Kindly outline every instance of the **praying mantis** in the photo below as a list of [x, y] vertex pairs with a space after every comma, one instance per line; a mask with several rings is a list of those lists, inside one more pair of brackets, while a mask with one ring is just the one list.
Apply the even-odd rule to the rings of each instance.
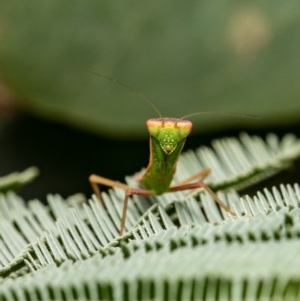
[[[94, 192], [105, 208], [105, 204], [100, 191], [99, 185], [121, 188], [125, 191], [124, 201], [119, 231], [119, 235], [122, 236], [125, 228], [126, 216], [129, 198], [134, 195], [145, 196], [152, 196], [179, 191], [203, 188], [212, 197], [219, 206], [232, 215], [236, 215], [234, 211], [221, 201], [221, 200], [203, 181], [212, 171], [207, 168], [174, 185], [171, 185], [176, 169], [177, 162], [184, 146], [187, 136], [191, 133], [192, 127], [192, 122], [182, 118], [178, 118], [162, 117], [157, 108], [147, 99], [140, 93], [129, 86], [113, 78], [99, 73], [94, 73], [97, 75], [119, 84], [141, 95], [160, 116], [157, 118], [151, 118], [146, 121], [146, 125], [149, 133], [150, 153], [148, 166], [143, 173], [138, 176], [137, 179], [141, 187], [132, 187], [126, 184], [116, 181], [94, 174], [90, 175], [89, 180]], [[196, 115], [192, 114], [187, 116]]]

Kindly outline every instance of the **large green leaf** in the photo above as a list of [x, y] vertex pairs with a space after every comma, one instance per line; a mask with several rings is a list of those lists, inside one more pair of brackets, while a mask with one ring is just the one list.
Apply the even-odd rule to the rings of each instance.
[[146, 118], [155, 115], [151, 108], [138, 97], [118, 86], [92, 75], [91, 70], [112, 75], [142, 91], [154, 101], [164, 115], [179, 116], [200, 110], [218, 110], [263, 116], [262, 121], [253, 120], [245, 121], [234, 118], [194, 118], [197, 131], [236, 125], [261, 126], [296, 122], [299, 118], [299, 102], [300, 90], [298, 79], [300, 75], [299, 57], [300, 43], [299, 33], [300, 23], [299, 12], [300, 4], [296, 1], [275, 3], [271, 0], [255, 1], [250, 4], [240, 1], [196, 1], [192, 2], [168, 1], [163, 5], [160, 1], [141, 2], [137, 0], [123, 1], [64, 1], [54, 0], [45, 2], [28, 0], [18, 1], [2, 0], [0, 14], [0, 66], [2, 79], [25, 107], [41, 115], [107, 134], [124, 135], [130, 132], [141, 135], [144, 131], [143, 123]]

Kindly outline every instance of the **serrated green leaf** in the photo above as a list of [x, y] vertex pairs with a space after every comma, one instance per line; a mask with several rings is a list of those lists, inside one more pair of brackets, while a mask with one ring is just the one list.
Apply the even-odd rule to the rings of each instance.
[[[17, 279], [6, 279], [1, 285], [0, 296], [8, 299], [17, 294], [20, 301], [26, 296], [32, 298], [38, 293], [42, 296], [40, 300], [54, 300], [62, 294], [64, 300], [81, 299], [86, 300], [189, 300], [193, 296], [192, 300], [217, 300], [221, 298], [227, 300], [290, 300], [299, 298], [300, 273], [298, 267], [299, 259], [299, 220], [300, 188], [298, 184], [294, 186], [282, 186], [279, 200], [279, 191], [275, 189], [273, 193], [265, 192], [269, 203], [276, 199], [278, 204], [284, 204], [280, 210], [275, 210], [276, 206], [268, 212], [258, 212], [244, 215], [219, 225], [210, 224], [192, 227], [182, 226], [177, 229], [171, 228], [161, 231], [142, 240], [130, 240], [127, 244], [123, 243], [117, 247], [110, 246], [115, 251], [104, 254], [98, 253], [85, 260], [65, 261], [59, 268], [43, 254], [40, 259], [44, 256], [45, 266], [33, 266], [34, 261], [26, 263], [32, 267], [32, 272]], [[265, 199], [258, 194], [259, 201], [264, 203]]]
[[[58, 196], [48, 196], [48, 206], [36, 200], [26, 203], [20, 197], [10, 193], [0, 196], [0, 269], [1, 281], [0, 298], [6, 300], [191, 300], [297, 300], [299, 296], [300, 275], [299, 270], [299, 223], [300, 185], [296, 184], [277, 187], [259, 192], [253, 197], [240, 197], [236, 191], [220, 190], [217, 195], [234, 209], [238, 216], [234, 217], [220, 210], [208, 195], [200, 193], [197, 197], [175, 194], [170, 197], [153, 198], [151, 203], [147, 198], [134, 198], [130, 201], [126, 236], [116, 237], [124, 194], [116, 189], [102, 195], [107, 204], [106, 211], [96, 197], [86, 203], [79, 195], [65, 200]], [[289, 135], [280, 140], [270, 135], [266, 141], [243, 134], [241, 140], [227, 139], [216, 141], [213, 150], [203, 148], [194, 153], [183, 154], [178, 179], [186, 177], [188, 163], [199, 161], [201, 165], [214, 162], [217, 171], [215, 177], [210, 179], [211, 185], [222, 182], [223, 173], [226, 169], [227, 156], [231, 150], [238, 160], [229, 172], [232, 176], [247, 184], [254, 169], [264, 177], [266, 170], [285, 168], [299, 153], [299, 140]], [[228, 185], [236, 185], [236, 181], [231, 181]], [[128, 178], [128, 183], [133, 183], [133, 178]], [[222, 145], [222, 153], [217, 145]], [[213, 161], [207, 159], [214, 157]]]

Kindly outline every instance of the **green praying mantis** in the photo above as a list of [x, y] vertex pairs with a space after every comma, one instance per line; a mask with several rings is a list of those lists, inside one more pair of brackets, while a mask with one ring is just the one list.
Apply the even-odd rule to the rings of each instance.
[[[123, 183], [116, 181], [94, 174], [90, 175], [89, 180], [93, 190], [96, 195], [105, 208], [105, 205], [100, 190], [99, 185], [121, 188], [125, 191], [124, 201], [119, 231], [119, 236], [123, 235], [126, 220], [126, 216], [129, 198], [134, 195], [145, 196], [151, 196], [185, 190], [197, 189], [201, 188], [208, 192], [210, 196], [214, 199], [219, 206], [232, 215], [236, 215], [234, 211], [221, 201], [220, 199], [203, 181], [210, 173], [211, 169], [206, 169], [174, 185], [171, 185], [176, 169], [177, 162], [181, 153], [187, 137], [191, 133], [192, 127], [192, 122], [185, 119], [187, 116], [196, 115], [197, 113], [191, 114], [181, 118], [162, 117], [158, 110], [144, 95], [127, 85], [115, 79], [105, 75], [94, 73], [97, 75], [119, 84], [137, 93], [158, 113], [160, 117], [148, 119], [146, 123], [150, 138], [150, 154], [148, 166], [143, 173], [139, 175], [137, 179], [141, 187], [131, 187]], [[241, 115], [246, 117], [249, 115]]]

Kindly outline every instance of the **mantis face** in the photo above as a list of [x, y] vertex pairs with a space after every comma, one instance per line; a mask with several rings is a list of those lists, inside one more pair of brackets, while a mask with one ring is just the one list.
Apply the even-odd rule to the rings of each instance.
[[152, 118], [148, 119], [146, 124], [149, 132], [151, 136], [158, 140], [160, 146], [167, 155], [170, 155], [176, 148], [178, 144], [181, 140], [186, 138], [190, 133], [192, 129], [192, 124], [190, 121], [181, 119], [173, 118]]

